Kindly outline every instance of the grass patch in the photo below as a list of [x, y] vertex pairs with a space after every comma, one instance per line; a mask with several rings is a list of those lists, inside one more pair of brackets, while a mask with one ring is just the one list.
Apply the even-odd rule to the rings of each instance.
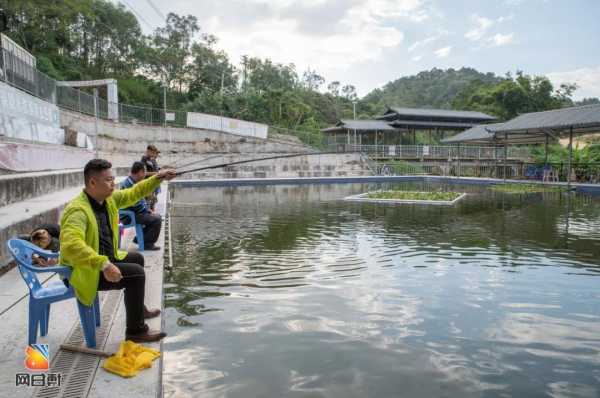
[[551, 192], [563, 192], [567, 191], [567, 187], [557, 186], [552, 186], [537, 184], [499, 184], [491, 186], [491, 190], [498, 192], [511, 193], [528, 193]]
[[406, 200], [440, 201], [452, 201], [459, 197], [462, 193], [452, 192], [427, 192], [405, 191], [398, 191], [394, 190], [392, 191], [381, 191], [368, 193], [366, 197], [372, 199], [383, 199]]

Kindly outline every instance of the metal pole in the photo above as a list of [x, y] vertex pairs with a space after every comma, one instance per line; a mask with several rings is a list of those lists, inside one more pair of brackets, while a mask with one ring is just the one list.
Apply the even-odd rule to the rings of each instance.
[[460, 141], [458, 144], [458, 169], [457, 174], [456, 172], [458, 178], [460, 178]]
[[95, 125], [95, 157], [98, 158], [98, 151], [99, 153], [98, 144], [98, 88], [94, 88], [94, 95], [93, 99], [94, 105], [94, 113], [95, 119], [94, 117]]
[[163, 85], [163, 110], [164, 116], [163, 114], [164, 122], [164, 126], [166, 129], [167, 117], [166, 113], [167, 113], [166, 94], [166, 85]]
[[220, 97], [221, 102], [220, 106], [221, 110], [221, 117], [223, 117], [224, 113], [224, 101], [223, 97], [224, 83], [224, 68], [222, 71], [221, 78]]
[[[354, 101], [352, 102], [353, 106], [353, 120], [356, 120], [356, 101]], [[357, 144], [357, 133], [355, 128], [354, 130], [354, 146], [358, 145]], [[355, 147], [354, 149], [356, 149]]]
[[573, 128], [571, 125], [569, 133], [569, 149], [568, 170], [567, 177], [568, 185], [569, 190], [571, 186], [571, 170], [572, 166], [573, 144], [572, 146], [573, 140]]
[[549, 163], [548, 162], [548, 150], [549, 138], [548, 134], [545, 134], [545, 164]]
[[507, 167], [507, 133], [505, 133], [504, 153], [504, 164], [503, 177], [504, 181], [506, 181]]

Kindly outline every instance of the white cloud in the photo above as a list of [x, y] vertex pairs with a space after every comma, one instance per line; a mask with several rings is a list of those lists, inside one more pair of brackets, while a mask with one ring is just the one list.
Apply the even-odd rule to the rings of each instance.
[[581, 99], [587, 97], [600, 97], [600, 66], [595, 66], [568, 71], [547, 73], [546, 75], [557, 89], [561, 83], [576, 83], [579, 88], [575, 91], [574, 96], [575, 99]]
[[493, 34], [489, 31], [495, 30], [494, 28], [507, 21], [512, 21], [515, 17], [512, 15], [499, 17], [496, 19], [492, 19], [480, 16], [476, 14], [472, 14], [470, 18], [471, 22], [471, 28], [465, 33], [464, 37], [471, 41], [481, 44], [476, 49], [488, 46], [495, 47], [504, 46], [515, 42], [515, 37], [514, 33], [499, 33]]
[[[214, 17], [200, 21], [204, 31], [213, 32], [219, 37], [218, 46], [224, 49], [235, 62], [245, 55], [271, 58], [275, 62], [294, 63], [299, 71], [305, 70], [309, 66], [325, 76], [330, 76], [350, 68], [354, 65], [378, 60], [386, 49], [397, 47], [405, 40], [399, 21], [418, 23], [430, 18], [430, 6], [426, 0], [367, 0], [352, 2], [350, 6], [341, 3], [322, 0], [313, 0], [308, 3], [288, 0], [270, 2], [258, 0], [250, 0], [254, 4], [253, 11], [259, 4], [266, 8], [264, 12], [242, 20], [232, 22], [232, 13], [236, 14], [236, 7], [229, 6], [226, 10], [221, 6], [217, 9], [219, 17]], [[240, 2], [240, 8], [248, 6]]]
[[504, 34], [502, 34], [498, 33], [490, 38], [489, 40], [492, 46], [502, 46], [510, 44], [514, 42], [514, 33]]
[[475, 26], [470, 29], [465, 35], [465, 39], [466, 38], [473, 41], [477, 41], [483, 38], [487, 31], [494, 25], [494, 21], [488, 18], [480, 16], [476, 14], [472, 14], [470, 18], [472, 22]]
[[404, 17], [416, 22], [421, 22], [430, 18], [428, 11], [424, 7], [424, 0], [368, 0], [360, 2], [359, 8], [367, 10], [374, 16], [385, 18], [395, 18]]
[[420, 61], [423, 57], [420, 55], [416, 56], [415, 56], [410, 59], [415, 62], [416, 62]]
[[448, 35], [449, 33], [448, 31], [439, 29], [437, 34], [428, 37], [422, 40], [417, 41], [412, 44], [412, 45], [408, 47], [408, 53], [413, 52], [418, 49], [426, 46], [429, 44], [439, 40], [441, 38]]
[[447, 46], [434, 51], [434, 54], [439, 58], [445, 58], [450, 54], [452, 47], [453, 46]]

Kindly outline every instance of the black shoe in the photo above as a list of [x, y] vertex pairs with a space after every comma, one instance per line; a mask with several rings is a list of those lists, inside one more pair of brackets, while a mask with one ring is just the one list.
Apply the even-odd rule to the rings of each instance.
[[157, 317], [160, 315], [161, 311], [160, 309], [151, 309], [153, 310], [148, 309], [144, 304], [143, 318], [145, 319], [149, 319]]
[[159, 331], [150, 330], [135, 334], [130, 334], [126, 335], [126, 339], [137, 343], [156, 342], [161, 340], [166, 337], [166, 333]]
[[160, 341], [162, 338], [166, 337], [166, 333], [159, 331], [150, 330], [145, 323], [144, 326], [139, 332], [133, 333], [126, 333], [125, 340], [130, 340], [137, 343], [152, 342]]
[[161, 249], [160, 246], [152, 245], [148, 246], [146, 246], [145, 245], [144, 250], [154, 251], [157, 251]]

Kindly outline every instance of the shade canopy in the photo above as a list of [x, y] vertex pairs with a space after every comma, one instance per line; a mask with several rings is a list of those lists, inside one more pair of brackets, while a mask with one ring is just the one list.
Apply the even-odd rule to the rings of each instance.
[[600, 131], [600, 104], [589, 105], [552, 110], [540, 112], [526, 113], [508, 121], [493, 129], [495, 133], [522, 134], [540, 134], [551, 133], [559, 134], [562, 132], [568, 131], [572, 128], [574, 133], [587, 133]]
[[425, 120], [454, 121], [460, 121], [478, 123], [487, 122], [495, 120], [497, 119], [495, 117], [482, 113], [483, 112], [472, 111], [433, 109], [394, 107], [389, 107], [387, 111], [378, 119], [395, 120], [393, 119], [403, 120], [411, 120], [415, 119], [425, 121]]
[[571, 131], [575, 134], [592, 133], [600, 133], [600, 104], [566, 108], [547, 111], [522, 114], [504, 123], [489, 124], [476, 126], [442, 141], [446, 143], [483, 143], [481, 142], [504, 144], [531, 144], [544, 142], [548, 139], [557, 139]]
[[489, 128], [500, 125], [500, 123], [496, 123], [496, 124], [478, 125], [468, 129], [462, 132], [451, 137], [446, 138], [441, 141], [444, 143], [458, 143], [481, 144], [488, 144], [493, 143], [494, 139], [494, 132], [490, 131]]
[[350, 130], [351, 131], [396, 131], [396, 129], [388, 124], [387, 122], [379, 120], [363, 120], [343, 119], [335, 125], [337, 126], [330, 127], [322, 130], [323, 133], [333, 133]]

